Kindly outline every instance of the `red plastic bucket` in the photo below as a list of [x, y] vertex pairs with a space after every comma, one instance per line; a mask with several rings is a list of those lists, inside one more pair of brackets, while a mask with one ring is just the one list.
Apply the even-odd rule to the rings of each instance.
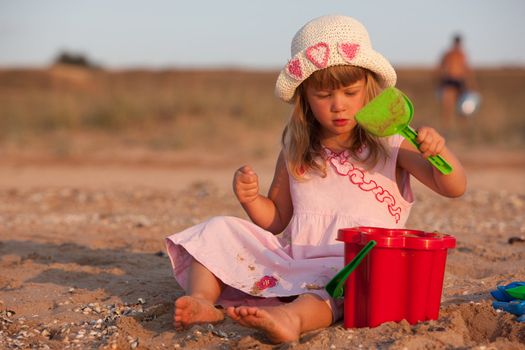
[[447, 249], [455, 247], [456, 241], [453, 236], [439, 233], [430, 233], [417, 230], [375, 228], [376, 227], [355, 227], [338, 230], [338, 240], [345, 242], [345, 264], [349, 263], [353, 258], [371, 239], [378, 243], [348, 278], [345, 285], [344, 306], [344, 324], [345, 328], [366, 327], [375, 327], [385, 322], [407, 320], [410, 324], [438, 318], [447, 253]]

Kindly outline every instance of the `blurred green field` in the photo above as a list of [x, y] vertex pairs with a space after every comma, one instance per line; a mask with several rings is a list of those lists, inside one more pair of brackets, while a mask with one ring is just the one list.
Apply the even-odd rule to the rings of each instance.
[[[277, 72], [224, 70], [220, 71], [182, 71], [176, 70], [154, 71], [141, 70], [127, 71], [111, 71], [63, 66], [54, 66], [48, 69], [36, 69], [0, 70], [0, 146], [11, 149], [24, 148], [46, 149], [57, 154], [66, 154], [82, 144], [85, 149], [121, 146], [142, 147], [157, 150], [176, 150], [198, 148], [224, 150], [256, 144], [253, 151], [263, 153], [267, 151], [262, 145], [266, 140], [278, 140], [283, 126], [290, 112], [290, 106], [275, 98], [273, 92]], [[525, 69], [483, 69], [475, 72], [482, 99], [481, 107], [477, 114], [463, 123], [462, 135], [469, 143], [505, 143], [511, 145], [522, 145], [525, 140]], [[439, 107], [436, 97], [436, 87], [432, 71], [421, 69], [398, 69], [398, 87], [410, 97], [415, 107], [414, 125], [430, 125], [439, 128]]]

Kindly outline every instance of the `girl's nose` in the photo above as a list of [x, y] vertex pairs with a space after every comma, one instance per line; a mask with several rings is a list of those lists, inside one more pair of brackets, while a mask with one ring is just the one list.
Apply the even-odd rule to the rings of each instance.
[[344, 106], [344, 100], [342, 95], [338, 93], [334, 93], [332, 98], [331, 105], [331, 110], [332, 112], [336, 112], [343, 111], [345, 107]]

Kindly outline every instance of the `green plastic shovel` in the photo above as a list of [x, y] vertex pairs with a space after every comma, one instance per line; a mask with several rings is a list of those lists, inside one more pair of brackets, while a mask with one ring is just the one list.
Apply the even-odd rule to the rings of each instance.
[[[405, 94], [395, 87], [391, 87], [386, 89], [372, 100], [357, 113], [355, 117], [358, 124], [375, 136], [382, 137], [399, 134], [408, 140], [417, 148], [420, 148], [417, 139], [417, 133], [409, 124], [412, 119], [414, 110], [411, 102]], [[452, 167], [440, 155], [428, 157], [429, 162], [441, 172], [446, 175], [451, 173]]]
[[372, 240], [367, 243], [349, 263], [335, 275], [325, 287], [325, 290], [334, 298], [339, 298], [343, 296], [344, 284], [347, 278], [376, 244], [376, 241]]

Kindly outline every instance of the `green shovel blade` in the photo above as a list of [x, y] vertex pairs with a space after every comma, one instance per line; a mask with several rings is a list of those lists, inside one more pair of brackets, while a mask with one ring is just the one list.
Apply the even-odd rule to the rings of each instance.
[[[355, 116], [357, 123], [370, 133], [379, 137], [384, 137], [399, 134], [403, 136], [417, 148], [420, 148], [417, 139], [417, 133], [409, 124], [412, 119], [414, 111], [412, 103], [405, 94], [395, 87], [391, 87], [384, 90], [358, 112]], [[442, 173], [446, 175], [452, 173], [452, 168], [440, 155], [428, 157], [428, 161]]]
[[507, 293], [514, 298], [518, 299], [525, 300], [525, 286], [517, 286], [519, 287], [510, 288], [505, 290], [506, 294]]
[[376, 244], [377, 241], [371, 240], [364, 246], [352, 260], [352, 261], [340, 270], [330, 281], [325, 287], [325, 290], [334, 298], [340, 298], [343, 294], [344, 288], [344, 284], [347, 278], [361, 262], [364, 258]]

